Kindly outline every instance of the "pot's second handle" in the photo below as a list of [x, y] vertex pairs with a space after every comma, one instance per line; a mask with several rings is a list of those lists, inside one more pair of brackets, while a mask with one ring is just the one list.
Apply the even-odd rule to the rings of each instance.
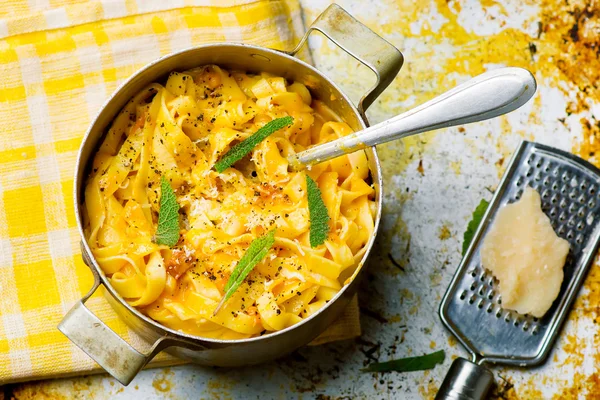
[[478, 365], [463, 358], [457, 358], [452, 364], [434, 400], [483, 400], [487, 398], [490, 390], [494, 384], [494, 378], [492, 372], [486, 368]]
[[365, 111], [393, 80], [402, 66], [404, 58], [401, 52], [391, 44], [354, 18], [341, 7], [336, 4], [331, 4], [311, 25], [302, 39], [290, 54], [295, 55], [306, 41], [311, 31], [315, 30], [322, 33], [342, 49], [372, 70], [377, 75], [377, 80], [374, 86], [363, 96], [358, 105], [358, 110], [366, 121]]
[[76, 345], [94, 360], [111, 375], [124, 385], [128, 385], [136, 375], [162, 348], [160, 340], [156, 342], [148, 354], [140, 353], [120, 337], [86, 307], [84, 303], [95, 291], [99, 286], [99, 282], [96, 276], [96, 282], [91, 291], [82, 299], [75, 304], [58, 325], [58, 329]]

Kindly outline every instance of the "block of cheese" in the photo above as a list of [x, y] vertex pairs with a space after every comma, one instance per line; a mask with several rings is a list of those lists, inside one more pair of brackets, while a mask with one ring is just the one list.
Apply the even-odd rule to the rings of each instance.
[[558, 295], [563, 278], [563, 269], [569, 249], [569, 242], [557, 236], [553, 229], [549, 218], [542, 212], [540, 195], [532, 187], [527, 187], [519, 200], [502, 208], [498, 212], [491, 228], [485, 237], [481, 252], [482, 265], [494, 275], [500, 283], [498, 289], [501, 296], [503, 308], [538, 317], [542, 317], [548, 310]]

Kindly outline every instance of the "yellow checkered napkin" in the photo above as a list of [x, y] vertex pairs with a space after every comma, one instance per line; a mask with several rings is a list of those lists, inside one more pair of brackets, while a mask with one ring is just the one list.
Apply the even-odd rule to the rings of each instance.
[[[0, 6], [0, 384], [17, 381], [98, 372], [99, 367], [57, 330], [56, 326], [71, 307], [92, 285], [92, 275], [81, 259], [73, 203], [73, 180], [75, 159], [83, 134], [103, 103], [119, 84], [139, 68], [162, 55], [198, 44], [214, 41], [243, 41], [287, 50], [294, 46], [303, 30], [299, 5], [294, 1], [212, 0], [108, 0], [85, 2], [81, 0], [24, 1], [4, 0]], [[135, 346], [143, 347], [143, 342], [120, 321], [102, 296], [94, 296], [87, 303], [90, 308], [123, 337]], [[352, 337], [360, 333], [357, 306], [355, 301], [345, 316], [319, 339], [318, 343]], [[161, 354], [151, 365], [166, 365], [178, 361]]]

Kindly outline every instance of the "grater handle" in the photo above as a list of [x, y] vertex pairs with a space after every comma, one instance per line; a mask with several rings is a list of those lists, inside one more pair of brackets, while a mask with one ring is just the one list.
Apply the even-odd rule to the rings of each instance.
[[492, 373], [489, 369], [485, 368], [463, 358], [457, 358], [452, 364], [434, 400], [481, 400], [486, 399], [490, 390], [494, 384], [494, 377]]

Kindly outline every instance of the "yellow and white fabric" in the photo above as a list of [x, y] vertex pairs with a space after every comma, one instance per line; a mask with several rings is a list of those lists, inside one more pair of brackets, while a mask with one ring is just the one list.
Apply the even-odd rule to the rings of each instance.
[[[55, 328], [65, 313], [92, 285], [92, 275], [81, 259], [78, 233], [73, 210], [73, 181], [75, 158], [85, 130], [106, 99], [122, 81], [142, 66], [164, 54], [206, 42], [229, 41], [256, 43], [267, 47], [289, 49], [294, 46], [303, 30], [300, 7], [296, 1], [208, 0], [177, 0], [168, 2], [156, 0], [105, 0], [101, 1], [63, 0], [22, 1], [8, 0], [0, 4], [0, 362], [0, 384], [11, 382], [102, 371], [99, 367]], [[129, 342], [141, 348], [143, 343], [114, 313], [103, 297], [99, 295], [91, 298], [87, 303], [97, 315]], [[356, 301], [340, 321], [318, 339], [316, 343], [348, 338], [360, 334]], [[166, 365], [178, 361], [162, 354], [150, 365]]]

